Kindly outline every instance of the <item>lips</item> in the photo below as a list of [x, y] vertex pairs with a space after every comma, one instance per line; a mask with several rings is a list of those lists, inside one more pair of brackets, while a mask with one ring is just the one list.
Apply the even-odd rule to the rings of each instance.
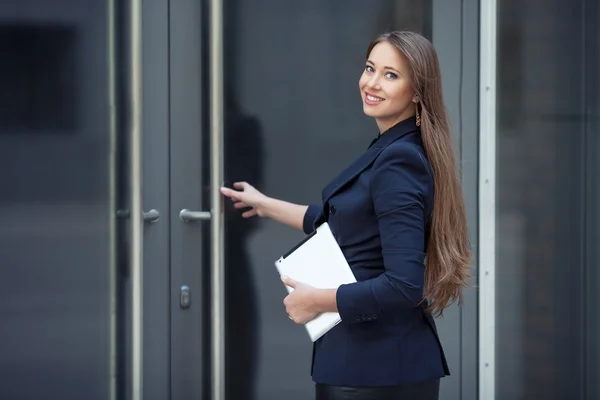
[[365, 103], [369, 105], [375, 105], [380, 103], [385, 100], [385, 99], [375, 96], [369, 93], [365, 93]]

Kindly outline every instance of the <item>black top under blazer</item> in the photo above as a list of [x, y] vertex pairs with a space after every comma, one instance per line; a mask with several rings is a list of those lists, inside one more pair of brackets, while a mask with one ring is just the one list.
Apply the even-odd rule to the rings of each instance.
[[337, 307], [343, 321], [313, 344], [312, 380], [322, 384], [349, 386], [377, 386], [398, 385], [433, 380], [450, 374], [433, 318], [424, 311], [426, 304], [420, 304], [424, 286], [424, 264], [429, 222], [432, 213], [434, 193], [432, 173], [414, 117], [397, 124], [383, 134], [358, 158], [324, 188], [322, 194], [322, 204], [309, 205], [302, 224], [306, 234], [327, 220], [358, 282], [340, 286], [337, 291]]

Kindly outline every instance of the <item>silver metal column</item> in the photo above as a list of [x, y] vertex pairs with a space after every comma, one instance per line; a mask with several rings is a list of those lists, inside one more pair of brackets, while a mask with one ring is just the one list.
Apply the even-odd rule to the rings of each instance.
[[225, 400], [225, 315], [224, 276], [224, 234], [223, 201], [220, 189], [224, 181], [223, 152], [224, 120], [223, 67], [223, 29], [222, 0], [211, 0], [210, 6], [210, 157], [211, 217], [211, 271], [212, 275], [211, 288], [211, 307], [212, 325], [211, 330], [212, 372], [212, 400]]
[[116, 107], [117, 91], [117, 38], [116, 7], [115, 0], [108, 0], [108, 49], [109, 71], [110, 143], [109, 167], [110, 181], [109, 187], [110, 195], [109, 231], [110, 235], [110, 291], [109, 295], [110, 325], [110, 364], [109, 368], [110, 384], [110, 400], [116, 400], [117, 396], [117, 315], [118, 311], [117, 296], [118, 273], [117, 240], [116, 236], [117, 226], [117, 165], [118, 161], [117, 150], [117, 111]]
[[482, 0], [480, 4], [480, 131], [479, 169], [480, 173], [479, 184], [479, 304], [479, 399], [493, 400], [495, 396], [495, 249], [496, 196], [495, 192], [496, 182], [495, 176], [496, 170], [496, 59], [497, 38], [496, 34], [497, 4], [496, 0]]
[[132, 377], [131, 400], [143, 400], [143, 273], [143, 227], [142, 192], [142, 86], [142, 45], [141, 41], [142, 29], [142, 0], [131, 0], [130, 7], [130, 85], [130, 147], [130, 203], [131, 241], [130, 253], [131, 273], [132, 322], [131, 343], [132, 354], [131, 359]]

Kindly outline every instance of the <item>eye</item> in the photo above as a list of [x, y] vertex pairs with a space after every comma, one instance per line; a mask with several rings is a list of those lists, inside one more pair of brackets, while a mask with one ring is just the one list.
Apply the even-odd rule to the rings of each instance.
[[365, 71], [373, 73], [371, 72], [374, 72], [374, 68], [372, 66], [368, 65], [366, 65], [365, 70]]
[[397, 77], [397, 75], [391, 72], [389, 72], [385, 74], [385, 77], [388, 79], [396, 79]]

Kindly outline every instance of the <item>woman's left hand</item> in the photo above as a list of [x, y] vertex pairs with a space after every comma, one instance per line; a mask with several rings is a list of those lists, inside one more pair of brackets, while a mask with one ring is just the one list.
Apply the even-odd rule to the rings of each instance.
[[314, 318], [319, 313], [316, 307], [316, 289], [311, 286], [291, 279], [283, 276], [281, 278], [284, 284], [295, 289], [287, 296], [286, 296], [283, 302], [286, 308], [286, 311], [290, 318], [297, 324], [305, 324]]

